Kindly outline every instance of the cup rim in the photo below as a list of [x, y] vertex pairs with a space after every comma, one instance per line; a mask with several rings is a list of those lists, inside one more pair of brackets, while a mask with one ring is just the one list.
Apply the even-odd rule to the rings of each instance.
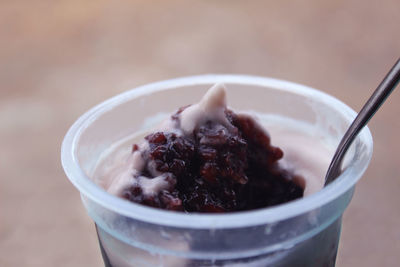
[[172, 89], [176, 87], [220, 83], [230, 83], [242, 85], [251, 85], [262, 86], [310, 97], [333, 107], [347, 118], [350, 123], [357, 113], [339, 100], [332, 96], [307, 86], [279, 79], [247, 75], [229, 74], [206, 74], [172, 79], [148, 84], [137, 87], [117, 95], [95, 106], [78, 118], [69, 129], [62, 143], [61, 152], [61, 162], [67, 176], [73, 185], [79, 190], [81, 194], [100, 205], [119, 214], [138, 220], [158, 225], [183, 228], [202, 229], [206, 228], [211, 229], [247, 227], [276, 222], [294, 217], [322, 206], [339, 197], [355, 185], [367, 168], [372, 157], [373, 143], [370, 131], [367, 126], [361, 131], [357, 138], [362, 140], [366, 147], [367, 154], [367, 160], [363, 161], [355, 156], [350, 159], [351, 164], [337, 179], [319, 191], [303, 198], [276, 206], [255, 210], [221, 214], [201, 213], [186, 213], [163, 210], [149, 207], [128, 201], [108, 193], [89, 178], [82, 169], [79, 164], [76, 153], [77, 144], [82, 133], [98, 116], [110, 110], [114, 107], [135, 98], [157, 91]]

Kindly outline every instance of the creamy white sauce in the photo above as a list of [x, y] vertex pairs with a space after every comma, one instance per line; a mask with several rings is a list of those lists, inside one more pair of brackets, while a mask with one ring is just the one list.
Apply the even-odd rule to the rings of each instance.
[[226, 107], [226, 87], [222, 84], [216, 84], [208, 90], [199, 103], [190, 106], [183, 111], [180, 115], [180, 127], [185, 135], [189, 135], [200, 125], [204, 124], [206, 121], [211, 120], [220, 123], [228, 129], [233, 129], [234, 126], [230, 123], [226, 117], [225, 113]]
[[168, 174], [165, 173], [153, 178], [143, 177], [145, 176], [139, 176], [137, 179], [140, 186], [144, 195], [152, 195], [156, 194], [161, 191], [169, 188], [169, 184], [166, 180]]
[[303, 134], [299, 134], [299, 131], [289, 131], [287, 128], [271, 127], [270, 133], [272, 137], [272, 144], [281, 148], [284, 152], [284, 157], [278, 162], [281, 166], [304, 178], [304, 195], [306, 196], [318, 191], [323, 188], [325, 174], [329, 165], [333, 153], [333, 149], [309, 135]]

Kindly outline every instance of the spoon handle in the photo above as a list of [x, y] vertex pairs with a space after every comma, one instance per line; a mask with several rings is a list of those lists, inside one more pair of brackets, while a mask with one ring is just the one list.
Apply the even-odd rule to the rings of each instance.
[[380, 107], [395, 88], [400, 79], [400, 57], [395, 64], [368, 100], [361, 110], [344, 135], [337, 149], [328, 169], [325, 179], [325, 186], [334, 180], [341, 172], [341, 167], [344, 156], [353, 141], [359, 132], [368, 122], [375, 113]]

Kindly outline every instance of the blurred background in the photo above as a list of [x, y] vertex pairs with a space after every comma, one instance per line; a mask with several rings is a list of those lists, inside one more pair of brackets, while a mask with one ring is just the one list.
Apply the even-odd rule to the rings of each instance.
[[[275, 77], [309, 85], [333, 95], [358, 111], [400, 54], [400, 4], [399, 0], [273, 1], [202, 0], [168, 1], [107, 1], [59, 0], [23, 1], [1, 0], [0, 5], [0, 266], [101, 266], [102, 262], [93, 224], [82, 206], [78, 192], [66, 178], [60, 164], [60, 146], [65, 133], [78, 116], [103, 100], [136, 86], [155, 81], [183, 76], [208, 73], [239, 73]], [[400, 89], [398, 87], [370, 124], [375, 143], [373, 159], [367, 172], [358, 185], [352, 202], [345, 213], [337, 266], [397, 266], [400, 261], [400, 163], [399, 159], [400, 143]]]

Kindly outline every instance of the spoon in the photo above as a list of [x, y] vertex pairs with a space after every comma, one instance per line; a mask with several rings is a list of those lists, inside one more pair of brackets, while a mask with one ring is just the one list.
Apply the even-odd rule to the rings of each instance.
[[344, 135], [339, 144], [331, 162], [325, 177], [325, 186], [326, 186], [338, 177], [342, 171], [342, 165], [343, 159], [348, 149], [357, 135], [373, 116], [394, 89], [400, 80], [400, 57], [395, 64], [377, 88], [368, 100], [356, 117]]

